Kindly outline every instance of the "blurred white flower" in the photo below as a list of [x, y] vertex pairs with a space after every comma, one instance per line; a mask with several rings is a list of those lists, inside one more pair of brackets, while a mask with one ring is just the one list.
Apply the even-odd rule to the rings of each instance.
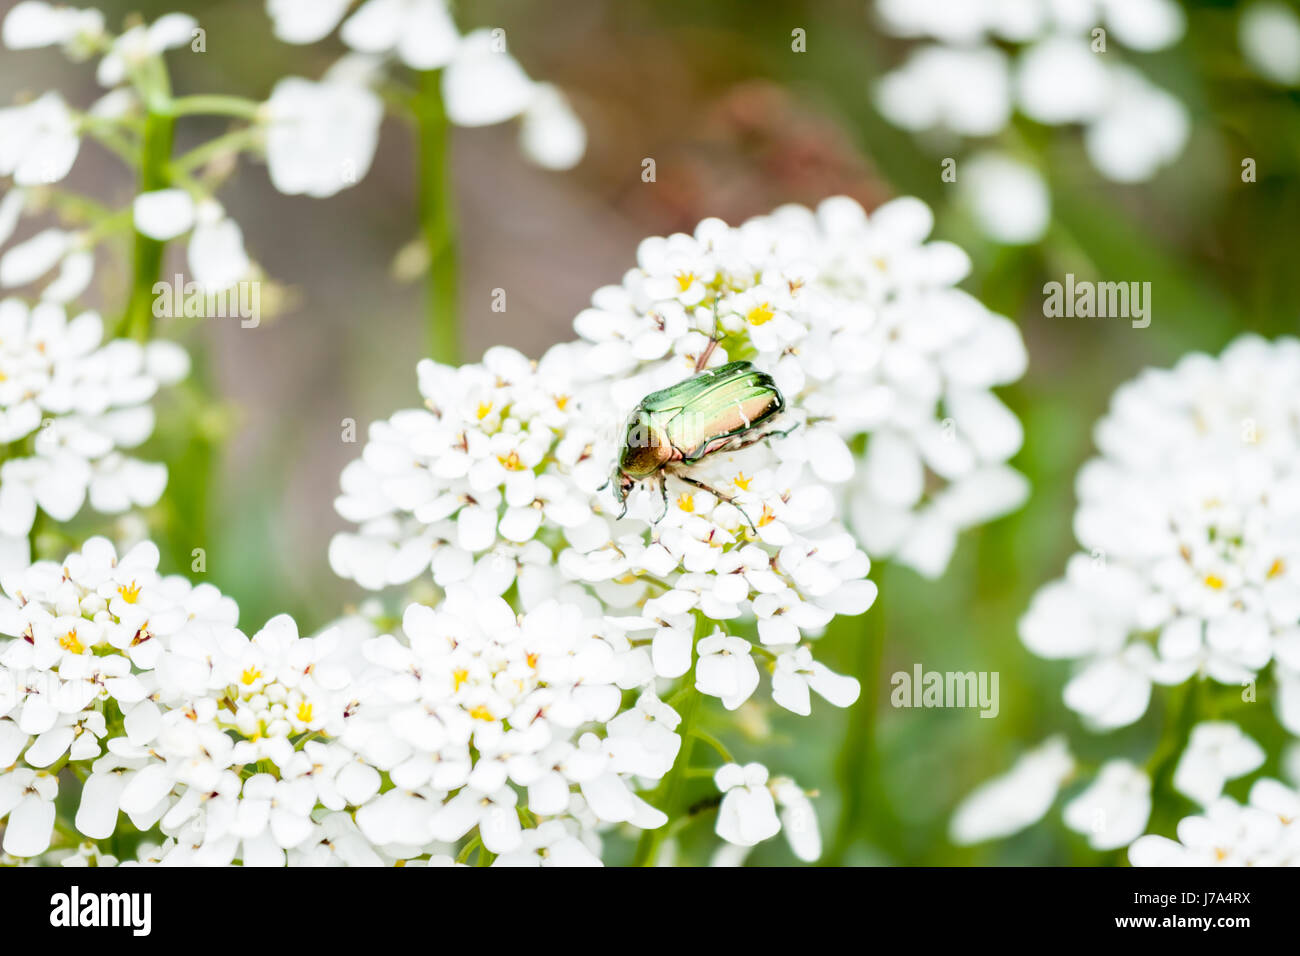
[[1248, 804], [1244, 806], [1229, 798], [1216, 799], [1204, 813], [1183, 818], [1177, 826], [1177, 841], [1155, 835], [1142, 836], [1130, 846], [1128, 855], [1132, 866], [1294, 866], [1300, 863], [1300, 794], [1276, 780], [1260, 779], [1251, 787]]
[[[888, 120], [912, 132], [941, 128], [966, 136], [993, 136], [1007, 127], [1013, 107], [1047, 125], [1080, 124], [1085, 127], [1085, 148], [1095, 167], [1106, 177], [1121, 182], [1145, 181], [1178, 156], [1187, 142], [1191, 122], [1186, 107], [1175, 97], [1155, 87], [1111, 49], [1096, 48], [1108, 35], [1133, 51], [1148, 52], [1163, 49], [1179, 41], [1185, 29], [1185, 16], [1175, 0], [948, 0], [877, 0], [877, 11], [886, 28], [903, 37], [939, 40], [916, 49], [902, 65], [879, 79], [876, 90], [876, 103]], [[993, 44], [993, 40], [1011, 48], [1010, 56]], [[989, 230], [993, 239], [1006, 242], [997, 231]]]
[[79, 9], [32, 0], [22, 0], [11, 9], [5, 17], [1, 39], [4, 46], [10, 49], [33, 49], [59, 44], [73, 59], [83, 59], [104, 39], [104, 17], [97, 9]]
[[[416, 71], [441, 70], [441, 92], [448, 118], [456, 125], [472, 127], [495, 124], [521, 117], [520, 143], [526, 158], [547, 169], [567, 169], [577, 164], [586, 150], [586, 130], [562, 93], [553, 85], [533, 81], [506, 48], [504, 30], [479, 29], [461, 36], [444, 0], [366, 0], [343, 23], [339, 36], [355, 53], [369, 58], [367, 72], [376, 73], [382, 69], [382, 58], [394, 58]], [[289, 43], [310, 43], [324, 38], [342, 20], [350, 5], [346, 0], [266, 0], [277, 37]], [[335, 79], [343, 78], [336, 69], [331, 71]]]
[[12, 176], [17, 186], [49, 185], [58, 182], [68, 174], [79, 152], [80, 141], [76, 120], [60, 93], [52, 91], [27, 104], [0, 109], [0, 176]]
[[188, 357], [177, 345], [159, 341], [144, 346], [124, 339], [102, 344], [103, 328], [99, 315], [88, 311], [69, 320], [62, 306], [45, 302], [30, 309], [18, 299], [0, 300], [0, 442], [11, 443], [31, 438], [29, 452], [8, 458], [0, 467], [0, 535], [26, 535], [39, 507], [61, 522], [73, 517], [88, 497], [94, 509], [117, 514], [133, 506], [156, 503], [166, 476], [165, 467], [134, 462], [115, 451], [139, 445], [152, 432], [154, 418], [148, 403], [161, 385], [173, 384], [188, 374]]
[[718, 835], [729, 843], [744, 847], [752, 846], [777, 834], [781, 828], [774, 797], [768, 786], [768, 770], [758, 762], [742, 766], [730, 762], [719, 768], [714, 775], [715, 785], [723, 794], [715, 828]]
[[1239, 43], [1246, 61], [1256, 73], [1273, 82], [1286, 86], [1300, 85], [1300, 18], [1291, 7], [1273, 0], [1250, 3], [1241, 13], [1238, 28]]
[[1135, 722], [1147, 709], [1152, 683], [1173, 684], [1204, 677], [1237, 687], [1254, 681], [1276, 657], [1280, 689], [1279, 716], [1292, 732], [1300, 731], [1300, 715], [1289, 691], [1300, 645], [1300, 553], [1293, 530], [1300, 522], [1300, 433], [1295, 382], [1300, 380], [1300, 342], [1242, 336], [1217, 359], [1199, 353], [1186, 356], [1171, 370], [1149, 370], [1118, 390], [1094, 434], [1102, 455], [1083, 466], [1076, 483], [1079, 504], [1073, 527], [1084, 552], [1070, 559], [1065, 576], [1037, 592], [1019, 628], [1023, 642], [1037, 655], [1079, 662], [1064, 699], [1098, 730]]
[[149, 25], [141, 24], [132, 27], [113, 39], [109, 51], [101, 60], [95, 76], [102, 87], [115, 87], [131, 78], [131, 74], [144, 63], [168, 50], [190, 45], [199, 22], [192, 17], [182, 13], [168, 13]]
[[949, 838], [958, 845], [979, 843], [1012, 835], [1041, 820], [1052, 806], [1063, 783], [1073, 772], [1075, 763], [1062, 736], [1050, 739], [1022, 755], [1008, 772], [982, 784], [969, 794], [955, 810], [949, 826]]
[[1103, 852], [1131, 844], [1145, 829], [1152, 809], [1151, 782], [1148, 775], [1127, 760], [1111, 760], [1102, 766], [1093, 782], [1080, 794], [1065, 806], [1063, 816], [1066, 826], [1088, 837], [1090, 847]]
[[1262, 766], [1266, 757], [1264, 750], [1234, 723], [1223, 721], [1205, 721], [1192, 728], [1187, 744], [1174, 773], [1173, 782], [1174, 788], [1203, 806], [1209, 806], [1220, 796], [1227, 782], [1252, 772]]
[[1047, 187], [1041, 175], [1033, 167], [998, 153], [982, 153], [962, 161], [958, 179], [963, 199], [983, 232], [995, 241], [1007, 244], [1029, 244], [1037, 241], [1045, 234], [1050, 218], [1050, 199]]
[[1011, 115], [1012, 106], [1009, 71], [1005, 54], [993, 47], [966, 49], [930, 45], [916, 50], [902, 66], [881, 78], [876, 89], [876, 103], [882, 114], [897, 126], [914, 131], [942, 128], [964, 136], [990, 136], [1004, 128]]
[[318, 198], [330, 196], [362, 180], [370, 169], [377, 143], [384, 106], [374, 93], [360, 85], [338, 81], [315, 82], [291, 76], [277, 82], [266, 105], [267, 116], [266, 153], [270, 177], [277, 190], [290, 195], [304, 194]]

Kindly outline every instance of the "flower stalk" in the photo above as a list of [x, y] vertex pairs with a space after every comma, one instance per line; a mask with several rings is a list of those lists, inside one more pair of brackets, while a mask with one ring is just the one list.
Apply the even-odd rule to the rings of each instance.
[[[161, 273], [166, 244], [136, 231], [134, 241], [131, 293], [121, 327], [122, 334], [141, 342], [149, 340], [152, 324], [153, 288]], [[140, 192], [144, 193], [165, 188], [170, 184], [169, 166], [173, 144], [175, 117], [165, 105], [150, 105], [146, 119], [140, 154]]]
[[451, 163], [450, 126], [441, 91], [441, 71], [426, 71], [420, 75], [420, 87], [415, 99], [415, 108], [419, 147], [418, 164], [418, 196], [420, 223], [428, 257], [428, 270], [426, 310], [431, 358], [441, 363], [454, 364], [459, 361], [461, 349], [458, 310], [458, 252]]

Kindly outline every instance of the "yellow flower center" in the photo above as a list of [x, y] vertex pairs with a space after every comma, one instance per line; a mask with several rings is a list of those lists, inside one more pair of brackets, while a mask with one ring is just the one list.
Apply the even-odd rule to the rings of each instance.
[[748, 491], [753, 477], [746, 477], [742, 471], [740, 471], [733, 480], [733, 484], [738, 488], [745, 491]]
[[539, 659], [539, 655], [536, 653], [527, 653], [526, 658], [529, 668], [536, 669]]
[[516, 451], [512, 450], [507, 457], [498, 456], [498, 459], [502, 466], [511, 471], [523, 471], [525, 467]]
[[696, 278], [693, 273], [687, 272], [678, 272], [675, 277], [681, 292], [685, 292], [692, 284]]
[[555, 397], [554, 401], [558, 409], [562, 411], [566, 409], [571, 397], [568, 395], [560, 395]]
[[313, 706], [309, 701], [304, 701], [299, 704], [297, 711], [297, 717], [300, 722], [308, 723], [312, 720], [313, 714]]
[[480, 704], [474, 707], [470, 712], [470, 716], [475, 719], [486, 721], [493, 721], [494, 717], [485, 705]]
[[480, 402], [477, 408], [477, 417], [480, 421], [486, 418], [491, 412], [493, 408], [493, 404], [489, 402]]
[[123, 585], [118, 587], [117, 591], [124, 601], [131, 604], [135, 604], [138, 600], [141, 588], [133, 579], [130, 585]]
[[241, 675], [241, 682], [249, 687], [262, 676], [262, 671], [251, 667], [244, 670]]
[[457, 692], [463, 684], [468, 681], [469, 673], [467, 669], [457, 669], [453, 671], [453, 692]]
[[1273, 562], [1268, 572], [1267, 577], [1271, 579], [1279, 576], [1285, 572], [1286, 566], [1282, 559], [1278, 558]]
[[1223, 588], [1225, 583], [1223, 579], [1219, 576], [1214, 574], [1210, 574], [1205, 577], [1204, 581], [1205, 585], [1214, 590], [1219, 590]]
[[775, 515], [768, 505], [764, 504], [761, 515], [756, 524], [761, 527], [769, 524], [775, 520]]
[[685, 512], [693, 512], [694, 508], [693, 495], [689, 494], [681, 494], [677, 500], [677, 505], [679, 509]]
[[58, 640], [59, 645], [65, 650], [75, 654], [82, 654], [85, 650], [84, 646], [78, 639], [75, 627]]
[[758, 326], [764, 324], [773, 318], [774, 312], [768, 303], [764, 302], [750, 309], [746, 316], [746, 320], [752, 325]]

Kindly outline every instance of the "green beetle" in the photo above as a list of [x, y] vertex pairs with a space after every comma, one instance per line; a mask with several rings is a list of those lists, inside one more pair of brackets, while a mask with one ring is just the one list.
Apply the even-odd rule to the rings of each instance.
[[611, 479], [617, 499], [623, 509], [619, 517], [626, 515], [628, 494], [636, 484], [658, 477], [666, 515], [667, 506], [666, 473], [730, 502], [729, 497], [673, 467], [694, 465], [706, 456], [721, 451], [733, 451], [788, 432], [760, 430], [785, 409], [785, 401], [771, 376], [743, 360], [700, 372], [680, 383], [645, 396], [630, 416], [616, 468]]

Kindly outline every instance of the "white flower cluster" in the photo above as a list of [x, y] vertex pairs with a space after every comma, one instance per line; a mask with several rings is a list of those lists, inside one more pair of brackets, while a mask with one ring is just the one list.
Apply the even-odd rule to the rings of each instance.
[[1246, 806], [1227, 796], [1216, 800], [1202, 813], [1186, 817], [1177, 824], [1177, 840], [1157, 835], [1142, 836], [1129, 847], [1128, 858], [1133, 866], [1169, 867], [1174, 866], [1298, 866], [1300, 860], [1300, 792], [1278, 781], [1265, 778], [1253, 783]]
[[[1174, 0], [879, 0], [875, 8], [884, 27], [894, 35], [925, 40], [901, 66], [881, 77], [874, 94], [878, 108], [894, 124], [917, 133], [938, 130], [965, 137], [994, 137], [1008, 127], [1014, 109], [1045, 125], [1083, 125], [1085, 149], [1094, 166], [1107, 178], [1120, 182], [1146, 181], [1180, 154], [1189, 136], [1190, 120], [1186, 107], [1175, 97], [1152, 84], [1107, 44], [1111, 37], [1132, 51], [1149, 52], [1166, 48], [1182, 38], [1186, 18]], [[995, 240], [1011, 243], [1035, 242], [1046, 230], [1050, 209], [1038, 170], [999, 152], [972, 158], [959, 182], [980, 226]]]
[[14, 449], [0, 467], [0, 569], [27, 563], [27, 538], [39, 508], [57, 521], [69, 521], [87, 501], [97, 513], [117, 514], [158, 501], [168, 477], [164, 465], [142, 462], [121, 453], [144, 442], [154, 428], [154, 412], [148, 403], [161, 385], [173, 384], [187, 375], [190, 361], [182, 348], [160, 340], [144, 345], [123, 338], [103, 343], [103, 324], [99, 315], [88, 311], [69, 320], [62, 306], [45, 302], [30, 308], [18, 299], [0, 300], [0, 442]]
[[387, 634], [366, 642], [362, 651], [370, 667], [359, 677], [349, 721], [340, 742], [390, 779], [392, 787], [379, 794], [380, 775], [372, 771], [368, 794], [353, 793], [358, 826], [385, 854], [402, 858], [435, 852], [474, 831], [502, 865], [543, 862], [554, 840], [531, 845], [520, 818], [526, 814], [531, 829], [541, 821], [566, 847], [561, 855], [598, 863], [599, 843], [595, 825], [628, 823], [641, 828], [659, 827], [668, 819], [634, 792], [658, 779], [671, 767], [680, 745], [677, 714], [647, 690], [634, 707], [620, 713], [623, 691], [644, 683], [645, 656], [615, 627], [571, 604], [549, 600], [519, 617], [503, 598], [477, 593], [469, 585], [453, 585], [436, 608], [411, 604], [402, 618], [403, 641]]
[[378, 859], [348, 820], [330, 815], [345, 808], [347, 753], [312, 737], [341, 732], [358, 643], [339, 627], [314, 638], [299, 638], [293, 621], [281, 615], [250, 640], [236, 628], [238, 607], [212, 587], [157, 574], [157, 547], [143, 542], [119, 559], [109, 541], [95, 537], [61, 563], [43, 561], [3, 578], [0, 602], [0, 752], [0, 817], [7, 813], [3, 849], [15, 857], [39, 857], [50, 847], [60, 769], [67, 768], [83, 783], [74, 822], [77, 832], [93, 842], [116, 832], [120, 811], [142, 832], [158, 826], [167, 841], [146, 851], [154, 860], [172, 863], [283, 863], [287, 850], [310, 856], [327, 843], [358, 861]]
[[1078, 475], [1075, 533], [1084, 551], [1070, 559], [1065, 577], [1040, 589], [1021, 622], [1021, 640], [1038, 656], [1078, 662], [1064, 699], [1092, 728], [1106, 730], [1131, 724], [1146, 712], [1153, 682], [1170, 685], [1206, 677], [1227, 685], [1251, 684], [1274, 662], [1279, 720], [1293, 733], [1300, 733], [1300, 404], [1300, 341], [1246, 336], [1234, 341], [1218, 359], [1201, 354], [1186, 355], [1172, 370], [1149, 370], [1118, 390], [1094, 434], [1101, 456], [1087, 463]]
[[787, 472], [802, 463], [812, 474], [801, 480], [778, 478], [779, 491], [796, 486], [803, 502], [828, 499], [818, 481], [841, 485], [855, 476], [849, 442], [867, 435], [866, 452], [851, 492], [854, 526], [870, 555], [894, 558], [931, 577], [946, 570], [959, 530], [1015, 509], [1028, 493], [1024, 479], [1004, 463], [1019, 450], [1023, 435], [1019, 421], [990, 391], [1023, 375], [1027, 356], [1017, 327], [954, 286], [970, 270], [968, 257], [950, 242], [926, 241], [934, 224], [931, 211], [917, 199], [896, 199], [868, 215], [850, 198], [826, 199], [815, 211], [791, 205], [733, 228], [717, 220], [704, 220], [693, 234], [645, 240], [621, 285], [602, 288], [574, 324], [579, 334], [594, 344], [589, 366], [604, 374], [616, 410], [627, 411], [646, 393], [687, 376], [713, 336], [722, 337], [709, 365], [742, 358], [774, 376], [799, 427], [771, 447]]
[[[507, 49], [504, 29], [479, 29], [462, 36], [453, 21], [445, 0], [365, 0], [349, 15], [354, 0], [266, 0], [276, 36], [287, 43], [304, 44], [324, 39], [342, 21], [340, 38], [355, 53], [331, 71], [337, 76], [368, 77], [393, 59], [417, 71], [441, 70], [441, 90], [448, 117], [456, 125], [469, 127], [490, 125], [521, 117], [520, 145], [528, 159], [551, 170], [571, 168], [581, 159], [586, 147], [586, 131], [556, 86], [531, 80]], [[293, 79], [276, 88], [282, 102], [271, 103], [275, 112], [307, 103], [311, 84]], [[347, 105], [344, 87], [335, 83], [332, 88], [335, 117], [341, 123]], [[342, 148], [349, 144], [340, 126], [332, 141]], [[363, 111], [360, 93], [352, 92], [358, 121]], [[319, 110], [327, 108], [325, 91], [316, 92]], [[358, 122], [355, 131], [375, 135]], [[297, 84], [292, 93], [286, 84]]]
[[[138, 24], [115, 36], [107, 31], [100, 11], [71, 9], [34, 0], [23, 0], [8, 13], [3, 24], [3, 44], [16, 51], [59, 45], [74, 61], [101, 52], [97, 80], [111, 90], [82, 115], [71, 109], [59, 93], [49, 92], [29, 103], [0, 111], [0, 176], [12, 175], [14, 186], [0, 202], [0, 244], [9, 238], [24, 210], [33, 205], [28, 197], [31, 187], [54, 185], [65, 178], [79, 153], [81, 135], [88, 128], [109, 128], [139, 120], [141, 101], [138, 84], [150, 68], [150, 62], [169, 50], [190, 45], [199, 23], [192, 17], [174, 12], [148, 25]], [[242, 231], [214, 198], [177, 188], [150, 191], [135, 198], [133, 223], [141, 234], [164, 241], [190, 234], [188, 256], [192, 276], [205, 291], [220, 292], [249, 275], [253, 267], [243, 247]], [[66, 304], [84, 293], [94, 275], [94, 246], [100, 237], [93, 228], [76, 231], [52, 227], [13, 247], [0, 258], [0, 286], [15, 287], [37, 282], [57, 267], [57, 274], [41, 291], [41, 299]]]

